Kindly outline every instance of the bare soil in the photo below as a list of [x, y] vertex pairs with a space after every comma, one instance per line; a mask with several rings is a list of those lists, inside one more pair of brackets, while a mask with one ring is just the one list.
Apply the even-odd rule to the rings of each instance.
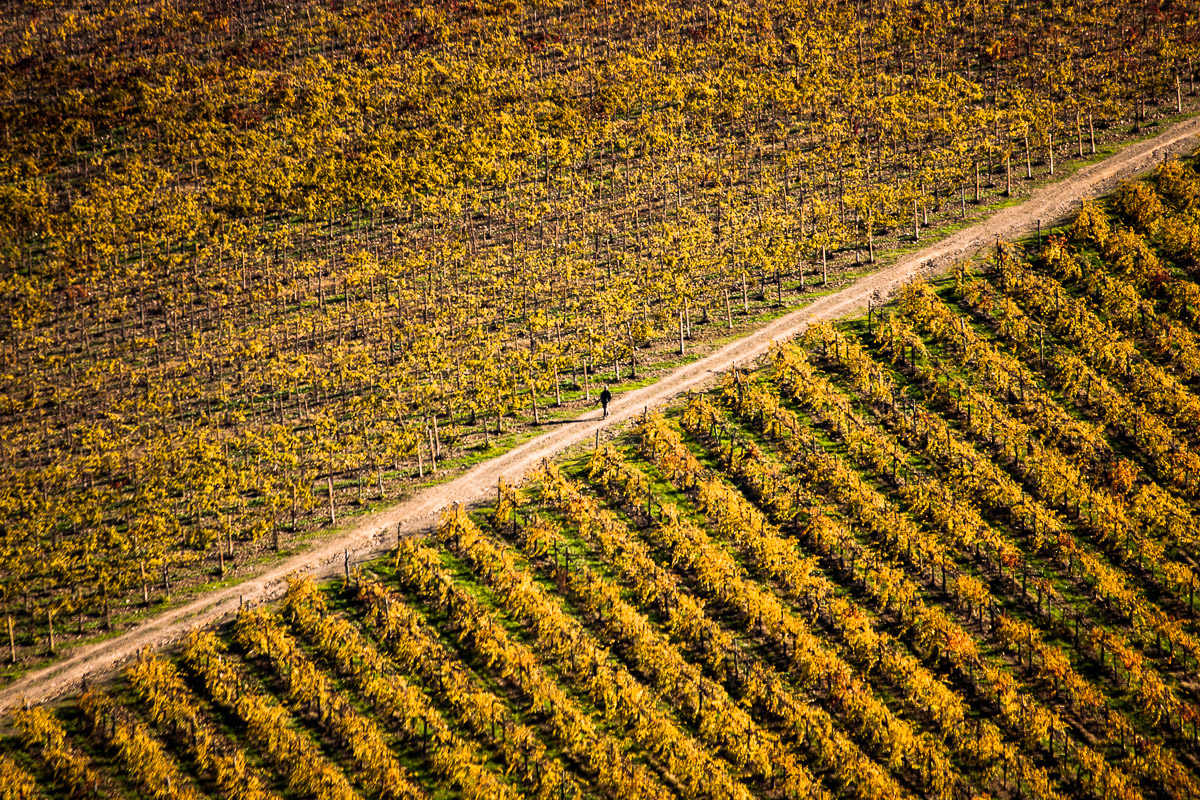
[[1153, 138], [1126, 146], [1115, 155], [1082, 168], [1063, 180], [1037, 189], [1027, 201], [993, 213], [990, 217], [919, 250], [900, 256], [895, 262], [837, 292], [821, 298], [696, 361], [677, 368], [652, 384], [616, 397], [606, 420], [595, 410], [559, 425], [495, 458], [482, 462], [450, 481], [423, 490], [390, 508], [355, 520], [352, 527], [338, 531], [312, 549], [276, 563], [257, 576], [230, 587], [213, 590], [184, 605], [166, 611], [111, 639], [82, 647], [60, 661], [30, 673], [0, 691], [0, 709], [21, 702], [40, 703], [77, 689], [85, 678], [92, 679], [116, 669], [144, 649], [158, 649], [180, 640], [190, 629], [217, 623], [237, 613], [240, 604], [258, 605], [281, 597], [290, 576], [303, 573], [325, 576], [341, 574], [348, 564], [380, 556], [393, 547], [398, 537], [431, 531], [442, 509], [455, 503], [472, 504], [488, 500], [501, 478], [515, 482], [541, 461], [555, 456], [566, 448], [593, 440], [602, 430], [628, 422], [647, 408], [663, 405], [685, 392], [703, 389], [731, 366], [753, 362], [768, 351], [772, 344], [798, 335], [812, 322], [838, 319], [865, 308], [871, 299], [884, 299], [905, 283], [937, 274], [1001, 239], [1009, 240], [1065, 219], [1084, 199], [1108, 194], [1122, 180], [1144, 173], [1171, 156], [1195, 149], [1200, 142], [1200, 116], [1175, 124]]

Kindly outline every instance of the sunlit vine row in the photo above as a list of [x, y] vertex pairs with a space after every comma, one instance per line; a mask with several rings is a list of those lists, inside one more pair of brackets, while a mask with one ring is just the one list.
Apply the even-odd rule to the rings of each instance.
[[[1038, 263], [1063, 283], [1073, 282], [1081, 287], [1110, 323], [1150, 346], [1150, 352], [1165, 366], [1184, 372], [1187, 380], [1200, 379], [1200, 341], [1193, 330], [1179, 320], [1158, 312], [1157, 301], [1161, 295], [1175, 314], [1200, 303], [1200, 290], [1195, 283], [1173, 275], [1142, 235], [1152, 231], [1137, 232], [1121, 226], [1111, 226], [1096, 202], [1087, 202], [1071, 227], [1071, 239], [1100, 250], [1101, 262], [1095, 266], [1074, 252], [1063, 237], [1052, 237], [1038, 254]], [[1148, 204], [1146, 198], [1157, 197], [1149, 185], [1139, 182], [1124, 185], [1117, 193], [1115, 204], [1128, 216], [1137, 212], [1126, 206]], [[1161, 218], [1144, 226], [1154, 229], [1171, 223]], [[1182, 168], [1176, 160], [1171, 165]]]
[[[927, 411], [911, 420], [891, 412], [921, 450], [942, 460], [952, 472], [967, 480], [987, 506], [1012, 518], [1015, 530], [1029, 530], [1035, 549], [1052, 553], [1072, 573], [1076, 567], [1090, 580], [1091, 588], [1127, 615], [1136, 634], [1140, 626], [1155, 634], [1157, 642], [1164, 638], [1194, 659], [1200, 647], [1182, 626], [1144, 598], [1138, 587], [1129, 585], [1124, 575], [1078, 545], [1061, 519], [1042, 504], [1028, 499], [1012, 478], [987, 459], [981, 458], [942, 420]], [[925, 382], [931, 394], [947, 402], [966, 422], [967, 427], [978, 437], [995, 443], [998, 435], [1005, 453], [1011, 447], [1016, 467], [1027, 472], [1046, 466], [1034, 457], [1029, 430], [1012, 420], [1005, 408], [978, 393], [960, 379], [925, 373], [922, 366], [904, 361], [903, 349], [895, 345], [900, 338], [890, 336], [882, 340], [883, 348]], [[1077, 518], [1085, 503], [1093, 516], [1097, 505], [1103, 510], [1105, 496], [1083, 491], [1087, 487], [1078, 472], [1062, 458], [1061, 463], [1067, 474], [1042, 471], [1043, 482], [1055, 488], [1053, 495], [1047, 490], [1047, 501], [1060, 500], [1064, 491], [1075, 504]], [[837, 337], [833, 357], [842, 364], [851, 360], [871, 361], [871, 357], [860, 347], [824, 328], [825, 332]], [[885, 385], [883, 395], [894, 398], [899, 392]], [[851, 373], [856, 382], [864, 372], [856, 369]], [[870, 387], [857, 382], [856, 389], [866, 392]], [[899, 323], [889, 320], [888, 329], [900, 328]], [[983, 413], [971, 414], [972, 407], [988, 414], [985, 421]], [[1116, 512], [1116, 501], [1110, 499], [1110, 511]], [[1043, 448], [1042, 453], [1054, 454], [1053, 448]], [[1075, 482], [1060, 480], [1075, 474]], [[1098, 534], [1107, 537], [1111, 532], [1100, 530]], [[980, 494], [980, 486], [991, 490]]]
[[[675, 474], [673, 480], [680, 489], [688, 490], [716, 530], [739, 546], [739, 550], [763, 573], [779, 583], [793, 599], [822, 596], [825, 609], [849, 649], [865, 672], [879, 671], [903, 692], [908, 703], [917, 713], [931, 717], [952, 749], [970, 762], [986, 765], [993, 780], [999, 775], [999, 762], [1023, 758], [990, 721], [969, 722], [970, 707], [956, 692], [928, 670], [889, 634], [877, 630], [865, 613], [849, 600], [834, 594], [833, 584], [806, 579], [802, 584], [793, 577], [806, 571], [793, 566], [799, 558], [795, 546], [782, 537], [782, 533], [738, 492], [707, 473], [661, 416], [655, 415], [643, 422], [638, 434], [643, 447], [657, 464]], [[864, 578], [885, 586], [890, 568], [883, 564], [864, 568]], [[981, 607], [987, 596], [981, 591], [975, 607]], [[989, 757], [998, 751], [1000, 755], [989, 764]], [[882, 603], [885, 608], [890, 604], [885, 598]]]
[[[1023, 423], [1010, 414], [1008, 405], [978, 391], [971, 383], [949, 373], [939, 359], [931, 358], [928, 367], [910, 365], [913, 376], [961, 417], [970, 433], [1007, 453], [1010, 449], [1023, 481], [1048, 504], [1074, 519], [1076, 526], [1104, 544], [1111, 555], [1129, 569], [1136, 569], [1148, 580], [1190, 604], [1198, 582], [1196, 573], [1188, 564], [1168, 559], [1165, 545], [1155, 533], [1157, 528], [1168, 536], [1186, 527], [1192, 515], [1188, 512], [1175, 513], [1181, 504], [1138, 503], [1139, 499], [1162, 496], [1147, 489], [1131, 500], [1119, 493], [1098, 485], [1052, 443], [1033, 448], [1042, 427]], [[1158, 622], [1152, 624], [1156, 649], [1161, 650], [1161, 638], [1171, 631], [1168, 641], [1174, 647], [1179, 644], [1192, 659], [1199, 657], [1198, 644], [1185, 629], [1142, 598], [1143, 610]], [[1074, 571], [1071, 562], [1077, 558], [1084, 574], [1100, 585], [1119, 587], [1116, 577], [1105, 573], [1111, 569], [1060, 534], [1059, 546], [1069, 547], [1068, 573]], [[1127, 614], [1139, 605], [1136, 587], [1114, 598]], [[1132, 630], [1137, 636], [1143, 632], [1135, 625]]]
[[[910, 724], [897, 718], [874, 694], [870, 687], [838, 653], [814, 634], [807, 620], [768, 588], [758, 584], [700, 528], [684, 520], [674, 506], [663, 506], [663, 521], [645, 534], [655, 543], [665, 547], [693, 573], [704, 591], [755, 624], [765, 638], [787, 655], [791, 671], [798, 674], [803, 689], [822, 689], [846, 726], [854, 731], [867, 750], [894, 771], [906, 766], [916, 772], [922, 790], [939, 796], [949, 796], [961, 779], [950, 763], [945, 746], [929, 733], [915, 731]], [[647, 500], [648, 485], [645, 475], [629, 465], [610, 447], [593, 456], [593, 478], [634, 508]], [[828, 595], [817, 592], [806, 599], [816, 607], [832, 603]]]
[[151, 797], [161, 800], [198, 800], [201, 796], [190, 780], [181, 771], [174, 759], [150, 733], [144, 725], [131, 718], [128, 712], [103, 690], [92, 688], [83, 693], [77, 702], [93, 730], [111, 747], [117, 751], [122, 771], [132, 777], [142, 796]]
[[[904, 293], [902, 307], [905, 316], [929, 336], [945, 345], [944, 356], [963, 369], [971, 369], [978, 385], [989, 386], [993, 395], [1003, 398], [1018, 393], [1023, 400], [1019, 405], [1006, 404], [1010, 414], [1016, 409], [1025, 411], [1043, 441], [1084, 457], [1094, 474], [1100, 472], [1113, 455], [1097, 426], [1074, 420], [1034, 378], [1018, 359], [1002, 354], [993, 343], [979, 335], [924, 284], [912, 284]], [[1129, 511], [1149, 529], [1155, 531], [1169, 543], [1191, 548], [1200, 545], [1200, 535], [1189, 507], [1151, 481], [1143, 481], [1131, 490]], [[1149, 531], [1131, 530], [1130, 534], [1138, 541], [1148, 535]], [[1089, 443], [1085, 449], [1078, 446], [1085, 440]]]
[[[414, 783], [413, 777], [392, 752], [386, 733], [377, 722], [357, 709], [346, 695], [329, 686], [329, 678], [300, 648], [274, 615], [257, 609], [241, 614], [236, 623], [234, 639], [251, 654], [257, 651], [265, 655], [277, 675], [287, 686], [287, 694], [298, 714], [306, 712], [315, 714], [318, 723], [345, 746], [357, 767], [354, 774], [372, 795], [397, 800], [418, 800], [428, 795]], [[490, 786], [483, 776], [473, 775], [472, 785], [478, 798], [504, 798], [512, 796], [501, 791], [493, 778]], [[465, 769], [470, 762], [462, 758], [461, 768]]]
[[[1160, 415], [1174, 433], [1173, 444], [1183, 442], [1185, 449], [1194, 430], [1193, 421], [1200, 418], [1200, 401], [1178, 378], [1143, 358], [1133, 343], [1096, 316], [1086, 303], [1065, 290], [1056, 280], [1033, 271], [1017, 258], [999, 257], [991, 274], [992, 283], [1024, 306], [1029, 314], [1072, 345], [1085, 361], [1112, 380], [1127, 386], [1129, 393], [1149, 410]], [[1192, 461], [1198, 457], [1189, 451]]]
[[[548, 709], [546, 720], [567, 752], [589, 768], [608, 796], [661, 800], [671, 795], [625, 748], [625, 743], [600, 728], [558, 684], [531, 650], [514, 640], [479, 601], [454, 583], [435, 551], [406, 541], [398, 548], [396, 565], [399, 579], [409, 588], [446, 613], [451, 623], [461, 632], [460, 641], [518, 688], [532, 708]], [[367, 621], [387, 640], [405, 641], [404, 637], [423, 628], [418, 616], [377, 582], [365, 582], [362, 591], [371, 611]], [[419, 650], [425, 645], [419, 642], [402, 646]], [[618, 712], [613, 706], [604, 705], [605, 714]], [[632, 706], [624, 713], [633, 714]]]
[[[974, 389], [968, 382], [940, 371], [934, 358], [929, 368], [908, 361], [906, 368], [922, 383], [932, 400], [944, 402], [961, 417], [970, 433], [1007, 453], [1011, 449], [1015, 468], [1048, 506], [1059, 506], [1081, 526], [1122, 554], [1130, 545], [1129, 508], [1121, 498], [1104, 491], [1097, 491], [1072, 462], [1048, 444], [1035, 451], [1036, 430], [1012, 418], [1005, 406]], [[1146, 646], [1150, 633], [1159, 650], [1163, 639], [1192, 659], [1200, 662], [1200, 645], [1180, 623], [1167, 615], [1121, 573], [1079, 545], [1066, 526], [1052, 512], [1026, 500], [1011, 480], [987, 461], [976, 458], [942, 420], [926, 414], [922, 445], [927, 452], [943, 452], [953, 471], [967, 461], [1004, 495], [988, 501], [994, 509], [1011, 515], [1019, 524], [1021, 517], [1011, 511], [1019, 503], [1033, 510], [1031, 527], [1035, 549], [1049, 551], [1070, 575], [1077, 569], [1094, 590], [1130, 618], [1132, 630]], [[1187, 597], [1196, 579], [1190, 570], [1161, 560], [1161, 546], [1140, 536], [1138, 566], [1160, 575], [1165, 586]], [[1196, 714], [1172, 699], [1161, 681], [1149, 674], [1145, 684], [1152, 707], [1192, 717]], [[841, 338], [833, 353], [842, 361], [870, 359], [861, 348]], [[889, 334], [881, 343], [897, 362], [903, 362], [903, 348], [896, 348], [895, 321], [888, 321]]]
[[[656, 693], [638, 680], [630, 670], [611, 662], [605, 649], [522, 569], [518, 567], [512, 553], [489, 542], [459, 506], [445, 513], [439, 528], [439, 538], [475, 568], [477, 575], [495, 591], [506, 607], [528, 623], [542, 657], [554, 660], [609, 713], [613, 713], [630, 727], [629, 737], [665, 763], [690, 797], [750, 797], [749, 791], [729, 768], [652, 702]], [[700, 725], [701, 739], [719, 731], [712, 716], [709, 725]]]
[[[402, 725], [409, 739], [433, 740], [439, 744], [427, 756], [435, 772], [456, 786], [466, 785], [465, 794], [478, 790], [496, 797], [508, 796], [486, 768], [487, 752], [464, 741], [443, 722], [424, 698], [389, 667], [388, 660], [349, 620], [332, 613], [315, 583], [310, 579], [293, 581], [284, 600], [284, 612], [310, 642], [344, 674], [350, 676], [374, 708]], [[514, 716], [499, 698], [470, 679], [466, 667], [423, 631], [419, 635], [414, 624], [387, 635], [385, 645], [407, 668], [416, 670], [428, 688], [435, 685], [454, 711], [456, 722], [464, 726], [506, 762], [508, 774], [520, 774], [536, 797], [579, 796], [582, 788], [555, 759], [550, 758], [536, 733]]]
[[[1011, 676], [981, 660], [974, 638], [944, 613], [926, 604], [913, 583], [898, 569], [880, 570], [890, 561], [860, 544], [851, 534], [821, 514], [815, 522], [800, 528], [815, 548], [853, 571], [862, 570], [867, 577], [861, 584], [887, 610], [893, 611], [914, 633], [912, 641], [923, 657], [946, 661], [1001, 710], [1006, 729], [1029, 747], [1060, 746], [1060, 756], [1068, 756], [1077, 765], [1086, 765], [1092, 779], [1084, 784], [1094, 793], [1111, 790], [1133, 798], [1139, 796], [1127, 777], [1107, 764], [1103, 755], [1068, 737], [1066, 725], [1056, 714], [1028, 698]], [[754, 444], [726, 431], [719, 409], [700, 397], [691, 399], [680, 422], [692, 434], [712, 441], [723, 467], [747, 485], [776, 521], [792, 521], [800, 510], [794, 504], [801, 485], [774, 466]], [[1052, 791], [1037, 773], [1018, 772], [1028, 790], [1048, 793]], [[931, 570], [927, 580], [938, 589], [937, 562], [923, 562]], [[881, 534], [889, 536], [898, 517], [875, 515], [889, 523]], [[894, 553], [902, 539], [887, 542]], [[958, 580], [942, 591], [956, 592]], [[1013, 765], [1020, 771], [1024, 760]]]
[[233, 714], [244, 727], [245, 733], [286, 778], [289, 788], [298, 794], [318, 800], [354, 800], [359, 797], [342, 772], [325, 758], [312, 740], [295, 729], [285, 708], [255, 687], [243, 668], [236, 665], [217, 636], [210, 631], [199, 631], [189, 636], [185, 646], [184, 659], [190, 669], [202, 682], [208, 695], [215, 703]]
[[1037, 364], [1039, 372], [1048, 378], [1064, 397], [1092, 408], [1098, 417], [1137, 445], [1138, 454], [1148, 461], [1158, 479], [1171, 488], [1191, 495], [1195, 491], [1200, 461], [1188, 450], [1179, 448], [1174, 432], [1156, 415], [1115, 387], [1074, 352], [1064, 348], [1053, 348], [1045, 364], [1040, 363], [1044, 343], [1037, 326], [1010, 298], [993, 290], [985, 281], [971, 281], [963, 287], [963, 299], [972, 311], [990, 319], [1000, 338], [1011, 343], [1030, 364]]
[[[597, 545], [618, 570], [625, 584], [646, 604], [661, 604], [669, 631], [691, 645], [708, 665], [741, 693], [744, 702], [784, 718], [794, 735], [799, 735], [824, 768], [834, 773], [842, 784], [860, 796], [894, 796], [899, 789], [848, 740], [834, 728], [830, 719], [786, 688], [786, 681], [772, 666], [741, 652], [730, 633], [710, 618], [699, 600], [679, 587], [677, 580], [652, 558], [646, 545], [551, 465], [533, 476], [543, 482], [546, 498], [575, 524], [583, 536]], [[806, 630], [793, 630], [782, 645], [785, 655], [798, 647], [803, 654], [792, 653], [788, 659], [794, 670], [803, 658], [803, 672], [810, 675], [816, 671], [828, 682], [831, 672], [819, 670], [829, 662], [816, 657], [821, 645]], [[549, 533], [543, 526], [521, 531], [523, 539], [537, 542]], [[715, 591], [707, 573], [698, 576], [703, 592]], [[606, 462], [594, 462], [601, 476], [607, 472]], [[715, 696], [708, 690], [702, 692], [706, 707]], [[694, 565], [695, 559], [679, 548], [675, 551]], [[894, 763], [897, 750], [886, 749], [887, 760]], [[615, 602], [610, 588], [600, 602]], [[747, 605], [741, 604], [744, 620], [764, 618], [745, 614]], [[698, 702], [700, 693], [692, 692], [687, 702]], [[677, 513], [659, 506], [660, 515]], [[653, 502], [653, 498], [645, 494], [636, 500]], [[871, 746], [878, 748], [882, 742], [872, 739]], [[689, 682], [699, 687], [698, 677]], [[769, 738], [763, 744], [773, 749]], [[783, 640], [771, 635], [776, 644]]]
[[[1124, 603], [1130, 614], [1143, 613], [1143, 621], [1150, 630], [1178, 643], [1188, 644], [1188, 634], [1176, 623], [1155, 610], [1153, 606], [1144, 607], [1134, 590], [1125, 585], [1124, 577], [1092, 555], [1078, 547], [1064, 529], [1053, 537], [1037, 529], [1038, 522], [1049, 519], [1049, 524], [1055, 524], [1053, 518], [1037, 516], [1039, 509], [1034, 507], [1032, 519], [1033, 545], [1057, 556], [1071, 574], [1076, 567], [1093, 581], [1092, 589], [1099, 592], [1115, 604]], [[917, 427], [901, 416], [898, 420], [901, 432], [911, 431], [914, 445], [943, 462], [952, 473], [959, 472], [959, 486], [971, 486], [970, 472], [962, 472], [964, 463], [971, 463], [975, 472], [982, 468], [984, 477], [1001, 495], [987, 500], [994, 509], [1003, 512], [1017, 504], [1028, 505], [1018, 491], [1001, 476], [997, 477], [994, 466], [976, 456], [937, 417], [926, 414], [922, 419], [925, 430], [917, 434]], [[1151, 671], [1144, 685], [1151, 708], [1159, 709], [1166, 700], [1171, 712], [1191, 716], [1187, 706], [1170, 701], [1171, 693]], [[870, 360], [856, 344], [839, 338], [835, 358], [850, 360]], [[790, 382], [797, 393], [807, 392], [810, 398], [816, 396], [814, 388], [823, 381], [811, 372], [803, 387], [795, 381]], [[1049, 613], [1056, 595], [1052, 587], [1037, 582], [1039, 610], [1044, 600]], [[993, 419], [1003, 419], [1004, 410], [991, 406]], [[850, 416], [850, 410], [843, 406], [838, 410], [844, 419]], [[835, 401], [824, 407], [838, 409]], [[866, 387], [857, 383], [856, 388], [864, 392]], [[994, 437], [994, 425], [987, 429]], [[885, 395], [895, 396], [890, 388]], [[1070, 607], [1060, 600], [1059, 606]], [[824, 397], [831, 397], [827, 388]], [[1067, 627], [1065, 616], [1061, 623]], [[965, 408], [960, 408], [965, 418]], [[1010, 446], [1019, 446], [1015, 441]]]
[[174, 738], [190, 756], [200, 773], [212, 782], [221, 795], [232, 800], [276, 800], [275, 794], [263, 787], [260, 775], [248, 764], [245, 752], [231, 739], [219, 731], [203, 711], [200, 700], [187, 685], [173, 663], [161, 656], [138, 659], [126, 674], [133, 688], [148, 708], [149, 716], [160, 729], [169, 728], [188, 732]]
[[0, 800], [38, 800], [43, 797], [34, 778], [8, 755], [0, 753]]
[[113, 794], [110, 786], [103, 780], [89, 757], [70, 741], [62, 725], [52, 713], [41, 705], [17, 710], [12, 714], [12, 721], [26, 747], [34, 751], [69, 791], [84, 796], [109, 796]]
[[[1070, 695], [1104, 714], [1104, 726], [1110, 738], [1136, 736], [1133, 728], [1103, 704], [1098, 694], [1071, 668], [1069, 659], [1057, 648], [1041, 641], [1030, 625], [1002, 617], [999, 632], [1006, 646], [1029, 648], [1031, 667], [1035, 653], [1057, 692], [1062, 682]], [[995, 510], [1005, 511], [1003, 500], [1006, 495], [1010, 506], [1020, 501], [1019, 493], [997, 476], [991, 463], [977, 459], [936, 417], [927, 414], [922, 418], [925, 429], [919, 436], [912, 425], [913, 444], [940, 461], [959, 478], [958, 486], [973, 486], [973, 476], [982, 463], [985, 477], [998, 489], [1008, 491], [993, 502]], [[1152, 667], [1140, 657], [1123, 663], [1125, 682], [1134, 690], [1153, 725], [1163, 716], [1183, 734], [1186, 724], [1197, 717], [1192, 705], [1180, 701]], [[1123, 577], [1088, 553], [1072, 546], [1072, 540], [1064, 532], [1057, 537], [1035, 536], [1034, 543], [1063, 559], [1062, 550], [1067, 550], [1067, 569], [1077, 567], [1094, 581], [1093, 589], [1114, 599], [1123, 598], [1137, 604], [1137, 596], [1124, 587]], [[1189, 785], [1191, 780], [1170, 752], [1150, 742], [1145, 747], [1152, 757], [1134, 761], [1133, 767], [1147, 769], [1155, 780], [1166, 780], [1169, 786]], [[1144, 608], [1140, 603], [1133, 606], [1135, 615], [1141, 613], [1144, 624], [1158, 635], [1187, 643], [1187, 633], [1152, 607]], [[1047, 581], [1035, 579], [1039, 617], [1042, 605], [1046, 604], [1045, 619], [1054, 621], [1055, 591]], [[861, 349], [844, 339], [838, 339], [833, 352], [848, 360], [869, 358]], [[1130, 651], [1118, 634], [1088, 627], [1086, 640], [1117, 641], [1124, 652]], [[811, 374], [803, 382], [791, 381], [796, 391], [815, 393], [822, 381]], [[1068, 610], [1056, 621], [1065, 634], [1072, 629]], [[913, 424], [901, 416], [898, 426], [903, 432]], [[1092, 648], [1105, 666], [1105, 648]], [[963, 463], [971, 463], [974, 471], [962, 472]], [[1060, 599], [1058, 604], [1061, 609], [1074, 609]], [[842, 406], [840, 413], [849, 419], [850, 410]], [[1116, 672], [1118, 661], [1114, 655], [1111, 668]], [[861, 377], [866, 370], [860, 369], [853, 373]], [[894, 397], [895, 393], [889, 389], [885, 394]], [[868, 388], [858, 384], [860, 392]], [[825, 407], [836, 407], [836, 402]]]
[[[565, 576], [562, 586], [577, 610], [591, 618], [596, 634], [667, 700], [678, 716], [691, 724], [702, 741], [760, 786], [777, 787], [788, 797], [823, 796], [824, 792], [797, 756], [744, 707], [752, 697], [735, 698], [723, 683], [706, 677], [703, 667], [687, 659], [663, 632], [657, 631], [649, 617], [652, 609], [640, 610], [621, 596], [628, 587], [645, 596], [646, 585], [633, 578], [630, 585], [607, 580], [577, 556], [554, 568], [555, 574]], [[569, 554], [569, 540], [548, 520], [536, 516], [515, 526], [520, 544], [527, 555], [536, 558], [559, 549]], [[708, 663], [731, 641], [727, 634], [710, 641], [701, 638], [714, 630], [702, 616], [688, 619], [686, 625], [697, 635], [685, 641], [702, 652], [701, 658]], [[752, 659], [747, 659], [743, 669], [760, 673], [763, 669]], [[677, 594], [662, 594], [657, 599], [665, 606], [677, 599]], [[771, 674], [762, 673], [761, 682], [769, 683]]]

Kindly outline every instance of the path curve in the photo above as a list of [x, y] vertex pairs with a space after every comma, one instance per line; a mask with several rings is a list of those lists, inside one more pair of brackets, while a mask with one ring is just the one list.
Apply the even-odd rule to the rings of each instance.
[[649, 386], [622, 394], [605, 421], [596, 410], [578, 417], [573, 424], [557, 426], [495, 458], [480, 463], [446, 483], [421, 490], [410, 499], [356, 521], [354, 525], [313, 549], [285, 559], [256, 577], [231, 587], [211, 591], [184, 605], [166, 611], [109, 640], [84, 646], [61, 661], [30, 673], [0, 692], [0, 709], [22, 702], [40, 703], [78, 688], [85, 677], [114, 670], [144, 648], [157, 649], [178, 640], [193, 628], [215, 623], [238, 612], [240, 604], [257, 605], [282, 596], [289, 575], [306, 572], [321, 576], [342, 572], [347, 554], [352, 562], [381, 555], [394, 546], [398, 536], [431, 530], [441, 509], [455, 502], [474, 503], [488, 499], [501, 477], [515, 482], [538, 463], [568, 447], [594, 438], [599, 430], [631, 420], [645, 408], [659, 406], [688, 391], [702, 389], [731, 365], [749, 363], [768, 351], [773, 342], [792, 338], [814, 321], [833, 320], [865, 307], [871, 297], [884, 297], [907, 282], [934, 274], [1000, 239], [1013, 239], [1034, 229], [1040, 219], [1045, 226], [1064, 219], [1082, 199], [1107, 194], [1120, 180], [1145, 172], [1172, 155], [1194, 149], [1200, 141], [1200, 116], [1177, 123], [1153, 138], [1124, 147], [1111, 157], [1084, 167], [1064, 180], [1037, 189], [1027, 201], [1000, 211], [929, 246], [902, 256], [896, 263], [837, 292], [821, 298], [696, 361], [677, 368]]

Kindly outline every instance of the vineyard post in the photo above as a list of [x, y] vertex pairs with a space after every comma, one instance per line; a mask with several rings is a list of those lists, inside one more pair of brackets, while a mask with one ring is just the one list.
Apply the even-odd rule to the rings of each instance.
[[743, 306], [743, 313], [748, 315], [748, 299], [747, 276], [744, 270], [741, 276], [741, 283]]
[[[297, 529], [297, 486], [293, 483], [291, 487], [291, 529], [294, 533]], [[275, 549], [278, 550], [278, 533], [276, 530], [275, 539]]]
[[331, 525], [336, 524], [336, 518], [334, 502], [334, 493], [331, 475], [327, 475], [327, 487], [329, 511], [330, 523]]
[[[436, 474], [437, 468], [437, 451], [435, 447], [435, 440], [432, 427], [426, 426], [425, 432], [430, 451], [431, 472]], [[535, 398], [535, 425], [536, 423], [536, 396]]]
[[874, 232], [874, 209], [872, 209], [868, 215], [866, 220], [868, 240], [868, 264], [875, 264]]
[[1028, 124], [1026, 124], [1023, 134], [1026, 166], [1026, 180], [1032, 179], [1031, 157], [1029, 141], [1029, 131]]
[[1005, 154], [1005, 169], [1006, 173], [1005, 196], [1007, 197], [1011, 196], [1012, 191], [1011, 170], [1011, 153], [1009, 152]]
[[47, 618], [49, 642], [49, 652], [52, 656], [55, 652], [55, 638], [53, 626], [53, 610], [47, 610]]
[[823, 245], [821, 249], [822, 267], [822, 285], [826, 286], [828, 282], [827, 269], [827, 254], [826, 247]]
[[682, 309], [678, 313], [678, 320], [679, 352], [680, 356], [685, 354], [684, 331], [684, 315]]
[[913, 204], [913, 228], [914, 242], [919, 241], [920, 236], [919, 231], [918, 202], [915, 198]]
[[16, 663], [16, 652], [14, 628], [13, 619], [10, 613], [7, 617], [7, 628], [9, 647], [9, 659], [10, 663]]
[[1048, 130], [1047, 137], [1048, 155], [1049, 171], [1050, 175], [1054, 175], [1055, 172], [1053, 130], [1052, 125]]
[[724, 296], [727, 320], [727, 328], [732, 330], [732, 323], [731, 306], [728, 287], [724, 291]]
[[632, 325], [631, 320], [627, 320], [627, 330], [630, 346], [630, 368], [631, 370], [630, 379], [636, 379], [636, 343], [632, 331]]

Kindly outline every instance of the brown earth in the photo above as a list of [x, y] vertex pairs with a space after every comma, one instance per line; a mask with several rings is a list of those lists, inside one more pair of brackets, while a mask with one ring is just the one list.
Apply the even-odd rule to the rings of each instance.
[[112, 639], [81, 647], [60, 661], [30, 673], [0, 691], [0, 709], [21, 702], [40, 703], [78, 688], [84, 678], [111, 672], [145, 648], [156, 649], [173, 643], [195, 627], [213, 624], [237, 613], [240, 604], [257, 605], [281, 597], [290, 574], [307, 573], [323, 576], [340, 574], [347, 564], [372, 558], [389, 551], [399, 536], [431, 531], [440, 510], [456, 502], [471, 504], [489, 499], [501, 477], [516, 482], [533, 466], [573, 445], [594, 439], [601, 430], [627, 422], [647, 408], [663, 405], [686, 391], [704, 389], [722, 372], [737, 364], [749, 364], [768, 351], [773, 342], [790, 339], [814, 321], [838, 319], [864, 308], [871, 299], [884, 299], [905, 283], [937, 273], [1001, 239], [1011, 239], [1066, 218], [1082, 199], [1106, 195], [1122, 180], [1145, 172], [1170, 156], [1195, 149], [1200, 142], [1200, 116], [1179, 122], [1153, 138], [1126, 146], [1113, 156], [1082, 168], [1065, 179], [1036, 190], [1026, 202], [1005, 209], [924, 248], [901, 256], [894, 263], [834, 294], [827, 295], [698, 360], [674, 370], [652, 384], [616, 397], [609, 417], [601, 421], [599, 411], [588, 412], [473, 468], [448, 482], [421, 490], [410, 498], [384, 510], [354, 521], [353, 527], [336, 532], [314, 548], [274, 564], [259, 575], [234, 586], [210, 591], [190, 602], [152, 617]]

